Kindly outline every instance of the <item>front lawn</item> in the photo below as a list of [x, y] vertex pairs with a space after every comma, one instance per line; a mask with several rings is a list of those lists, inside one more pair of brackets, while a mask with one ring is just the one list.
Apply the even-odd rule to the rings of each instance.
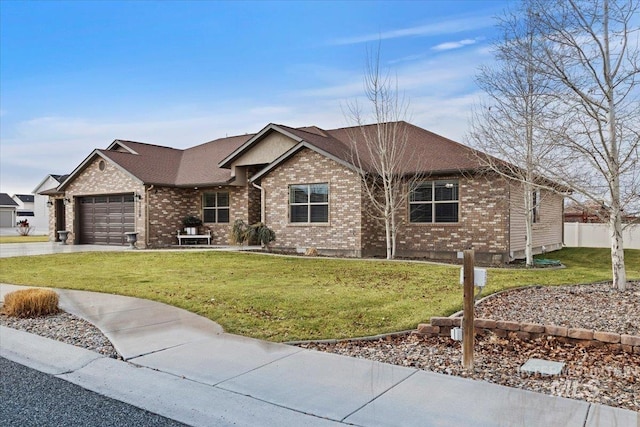
[[[64, 254], [0, 259], [0, 282], [97, 291], [146, 298], [171, 304], [205, 316], [219, 323], [229, 332], [274, 341], [352, 337], [416, 328], [418, 323], [428, 321], [430, 317], [448, 315], [462, 307], [462, 287], [458, 284], [460, 267], [420, 263], [272, 256], [253, 253], [209, 252], [132, 252]], [[512, 287], [537, 284], [546, 285], [570, 284], [609, 280], [611, 275], [607, 249], [566, 249], [546, 256], [562, 261], [569, 268], [558, 270], [490, 269], [485, 294]], [[628, 250], [626, 256], [628, 278], [640, 279], [640, 250]]]

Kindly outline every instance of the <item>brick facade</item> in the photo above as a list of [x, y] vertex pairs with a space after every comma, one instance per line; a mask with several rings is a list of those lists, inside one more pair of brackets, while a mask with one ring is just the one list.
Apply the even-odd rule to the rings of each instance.
[[[332, 160], [305, 148], [264, 178], [261, 185], [266, 191], [266, 207], [267, 225], [275, 231], [277, 239], [273, 246], [277, 249], [302, 252], [308, 248], [315, 247], [321, 253], [355, 256], [382, 256], [386, 254], [385, 230], [383, 222], [375, 217], [371, 202], [361, 189], [360, 177], [354, 172]], [[501, 263], [507, 260], [509, 243], [507, 182], [499, 178], [493, 177], [450, 176], [438, 179], [459, 179], [459, 222], [454, 224], [408, 224], [408, 204], [398, 212], [398, 220], [402, 224], [397, 236], [397, 256], [447, 260], [455, 260], [458, 252], [470, 247], [475, 248], [478, 262]], [[293, 184], [305, 184], [328, 182], [330, 190], [329, 203], [329, 224], [289, 224], [288, 187]]]
[[[303, 252], [314, 247], [321, 254], [352, 256], [384, 256], [386, 252], [385, 228], [382, 221], [374, 217], [375, 212], [357, 173], [342, 163], [308, 148], [303, 148], [263, 176], [259, 184], [264, 191], [250, 183], [238, 181], [237, 185], [184, 188], [175, 186], [145, 185], [112, 163], [97, 156], [66, 185], [64, 198], [71, 200], [65, 206], [67, 228], [70, 232], [69, 243], [78, 243], [79, 223], [75, 215], [79, 198], [92, 195], [127, 194], [140, 195], [135, 200], [135, 229], [138, 233], [138, 247], [164, 247], [176, 245], [178, 230], [182, 229], [182, 219], [189, 214], [203, 218], [203, 195], [207, 192], [229, 192], [229, 223], [204, 223], [199, 233], [211, 230], [213, 245], [228, 245], [234, 221], [240, 219], [249, 224], [259, 222], [264, 214], [264, 222], [276, 233], [276, 241], [271, 245], [277, 250]], [[458, 223], [409, 223], [409, 201], [398, 212], [397, 256], [456, 261], [458, 252], [471, 247], [475, 249], [477, 262], [498, 264], [508, 261], [513, 239], [511, 234], [514, 218], [510, 217], [513, 207], [522, 201], [513, 199], [510, 185], [502, 178], [492, 175], [458, 175], [431, 177], [424, 180], [453, 179], [458, 180], [459, 206]], [[327, 183], [329, 190], [329, 219], [327, 223], [291, 223], [289, 219], [289, 186], [295, 184], [312, 184]], [[542, 216], [552, 224], [557, 219], [561, 228], [562, 197], [546, 197], [553, 207], [543, 209]], [[55, 239], [55, 209], [50, 209], [51, 239]], [[247, 172], [250, 177], [261, 170], [262, 165], [248, 166]], [[555, 230], [550, 224], [547, 239], [554, 240]]]
[[[204, 193], [211, 192], [229, 192], [229, 223], [204, 223], [199, 232], [212, 231], [211, 243], [217, 245], [228, 245], [233, 222], [237, 219], [241, 219], [245, 222], [249, 221], [250, 211], [249, 205], [251, 200], [255, 200], [255, 193], [252, 198], [247, 195], [254, 192], [246, 187], [217, 186], [215, 187], [194, 189], [170, 187], [152, 187], [147, 191], [149, 207], [149, 247], [165, 247], [175, 245], [177, 241], [177, 232], [183, 228], [182, 219], [188, 215], [193, 215], [203, 219], [202, 201]], [[257, 189], [259, 202], [260, 193]], [[258, 205], [257, 211], [261, 210]], [[254, 213], [257, 208], [253, 207]]]
[[[212, 234], [212, 244], [221, 245], [228, 244], [233, 223], [237, 218], [250, 223], [260, 221], [260, 190], [253, 187], [219, 186], [199, 189], [170, 187], [149, 185], [145, 186], [105, 160], [103, 171], [99, 166], [102, 159], [96, 158], [70, 183], [63, 196], [71, 201], [65, 205], [66, 230], [70, 231], [68, 244], [78, 244], [79, 222], [76, 217], [79, 197], [94, 195], [115, 194], [140, 194], [142, 199], [135, 201], [135, 230], [139, 233], [137, 246], [141, 248], [159, 248], [177, 245], [177, 231], [183, 228], [182, 219], [189, 214], [203, 219], [202, 198], [205, 192], [225, 191], [230, 193], [230, 223], [205, 223], [200, 231], [204, 232], [210, 230]], [[55, 241], [55, 208], [49, 209], [50, 239]]]
[[[308, 149], [303, 149], [261, 180], [261, 185], [265, 192], [265, 202], [266, 224], [276, 233], [276, 241], [272, 244], [275, 249], [303, 252], [308, 248], [316, 248], [320, 254], [337, 254], [349, 256], [361, 256], [361, 196], [359, 175], [333, 160]], [[329, 224], [293, 224], [289, 222], [289, 184], [313, 184], [316, 183], [329, 183]]]
[[[65, 191], [64, 197], [70, 201], [65, 205], [65, 215], [66, 229], [70, 231], [67, 244], [79, 244], [79, 218], [75, 217], [78, 210], [79, 198], [85, 196], [108, 194], [144, 194], [144, 186], [136, 179], [110, 163], [98, 157], [88, 164], [84, 170], [71, 182]], [[135, 201], [135, 230], [139, 233], [138, 238], [141, 247], [145, 239], [145, 219], [146, 215], [145, 204], [141, 201]], [[55, 241], [55, 209], [50, 209], [50, 232], [50, 238]], [[101, 161], [104, 167], [100, 168]]]
[[507, 260], [509, 247], [508, 186], [504, 179], [490, 176], [464, 176], [439, 177], [436, 179], [457, 179], [459, 184], [459, 223], [436, 223], [413, 224], [408, 221], [409, 206], [401, 210], [399, 216], [403, 224], [398, 233], [398, 255], [403, 256], [456, 261], [458, 252], [472, 247], [476, 252], [476, 258], [479, 262], [499, 264]]

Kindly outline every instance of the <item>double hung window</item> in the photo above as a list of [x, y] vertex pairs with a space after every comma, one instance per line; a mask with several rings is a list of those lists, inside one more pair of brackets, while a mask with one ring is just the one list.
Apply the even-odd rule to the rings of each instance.
[[454, 223], [459, 221], [459, 185], [457, 180], [439, 180], [437, 181], [428, 181], [417, 184], [411, 190], [409, 204], [409, 214], [411, 223]]
[[212, 192], [210, 193], [204, 193], [203, 198], [203, 217], [205, 223], [229, 223], [229, 192]]
[[327, 183], [321, 183], [317, 184], [297, 184], [289, 186], [289, 215], [291, 223], [328, 223], [329, 201], [328, 197], [329, 193], [329, 188]]

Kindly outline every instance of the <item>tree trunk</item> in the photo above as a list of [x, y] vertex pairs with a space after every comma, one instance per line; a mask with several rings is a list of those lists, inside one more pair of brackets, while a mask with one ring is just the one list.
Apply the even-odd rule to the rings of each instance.
[[526, 267], [534, 267], [533, 252], [533, 220], [534, 216], [533, 203], [533, 191], [530, 184], [528, 182], [524, 184], [524, 198], [525, 220], [525, 251]]
[[618, 290], [623, 291], [627, 289], [626, 278], [626, 272], [624, 260], [624, 255], [622, 233], [622, 228], [620, 211], [618, 208], [615, 212], [611, 212], [609, 223], [611, 236], [611, 255], [612, 265], [613, 281], [612, 286]]
[[[384, 219], [385, 223], [386, 251], [386, 258], [390, 260], [393, 258], [392, 246], [392, 242], [391, 238], [392, 234], [392, 228], [390, 210], [390, 206], [386, 202]], [[385, 197], [389, 200], [387, 194]]]
[[614, 84], [612, 76], [610, 47], [609, 40], [609, 1], [605, 0], [603, 4], [604, 9], [603, 22], [603, 30], [605, 52], [604, 57], [604, 77], [607, 90], [606, 94], [607, 100], [607, 130], [609, 139], [608, 168], [610, 173], [609, 182], [611, 194], [611, 204], [609, 217], [611, 244], [611, 256], [613, 279], [612, 286], [621, 291], [626, 290], [626, 272], [624, 258], [620, 196], [620, 168], [619, 149], [616, 128], [616, 106], [614, 98]]

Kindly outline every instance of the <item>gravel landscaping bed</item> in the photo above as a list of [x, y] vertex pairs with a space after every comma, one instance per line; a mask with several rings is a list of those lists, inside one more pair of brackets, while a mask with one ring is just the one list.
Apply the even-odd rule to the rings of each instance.
[[[553, 337], [546, 337], [530, 341], [523, 341], [514, 336], [507, 339], [491, 335], [477, 337], [475, 348], [475, 368], [470, 372], [461, 367], [461, 344], [445, 337], [425, 338], [414, 334], [371, 340], [342, 341], [335, 343], [302, 343], [301, 347], [422, 369], [434, 372], [492, 382], [497, 384], [618, 407], [640, 412], [640, 354], [629, 354], [609, 346], [587, 346], [564, 343]], [[608, 284], [555, 287], [535, 287], [501, 293], [481, 301], [476, 309], [476, 317], [556, 325], [636, 335], [640, 335], [640, 282], [631, 284], [631, 289], [622, 293], [612, 290]], [[114, 358], [120, 357], [107, 339], [94, 325], [63, 312], [56, 315], [32, 319], [18, 319], [0, 315], [0, 325], [11, 327], [83, 347]], [[521, 373], [519, 369], [530, 357], [567, 363], [563, 374], [555, 377], [546, 377]]]
[[479, 302], [474, 315], [478, 318], [524, 322], [588, 329], [599, 331], [640, 336], [640, 282], [631, 282], [629, 288], [623, 292], [613, 289], [609, 283], [555, 287], [533, 287], [518, 289], [491, 296]]
[[[433, 372], [470, 378], [518, 388], [618, 407], [640, 412], [640, 354], [629, 354], [607, 345], [586, 347], [582, 345], [564, 343], [553, 337], [546, 337], [530, 341], [523, 341], [514, 336], [507, 339], [491, 335], [477, 337], [474, 353], [474, 371], [464, 370], [461, 365], [462, 355], [460, 343], [445, 337], [425, 338], [414, 334], [371, 341], [341, 341], [337, 343], [303, 343], [301, 347], [427, 370]], [[624, 293], [612, 290], [608, 284], [559, 287], [536, 287], [510, 291], [493, 296], [481, 302], [476, 309], [476, 317], [582, 328], [636, 335], [640, 335], [640, 283], [636, 282]], [[530, 357], [566, 363], [564, 374], [554, 377], [546, 377], [521, 373], [519, 369]]]
[[0, 312], [0, 325], [24, 331], [84, 348], [99, 353], [108, 357], [122, 359], [110, 342], [97, 327], [90, 323], [73, 315], [62, 311], [57, 314], [46, 316], [31, 318], [24, 318], [10, 317]]

